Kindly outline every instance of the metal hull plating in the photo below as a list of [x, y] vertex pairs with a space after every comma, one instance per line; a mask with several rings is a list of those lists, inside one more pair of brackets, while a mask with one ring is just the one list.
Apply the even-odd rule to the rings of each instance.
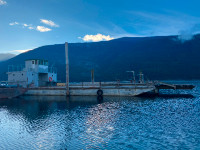
[[[153, 86], [134, 86], [136, 87], [130, 86], [124, 87], [120, 87], [104, 86], [106, 87], [101, 87], [101, 89], [103, 92], [103, 96], [135, 96], [148, 92], [155, 90], [155, 87]], [[66, 95], [66, 88], [58, 88], [54, 87], [56, 88], [31, 88], [24, 94], [29, 95], [41, 95], [64, 96]], [[99, 89], [98, 87], [70, 87], [69, 90], [71, 96], [96, 96]]]
[[4, 87], [6, 88], [1, 87], [0, 90], [0, 99], [9, 99], [23, 95], [27, 90], [28, 89], [22, 88], [8, 88]]
[[[135, 96], [148, 92], [152, 91], [156, 88], [152, 87], [139, 87], [131, 88], [125, 87], [115, 88], [109, 87], [111, 88], [107, 87], [101, 88], [102, 92], [103, 90], [103, 95], [108, 96]], [[83, 95], [87, 95], [85, 96], [89, 95], [93, 96], [97, 95], [98, 88], [86, 88], [82, 89], [78, 88], [72, 88], [70, 91], [70, 95], [78, 96]]]

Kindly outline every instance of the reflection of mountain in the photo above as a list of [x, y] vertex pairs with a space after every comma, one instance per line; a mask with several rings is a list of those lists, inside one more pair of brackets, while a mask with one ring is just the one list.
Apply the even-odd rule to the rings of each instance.
[[[106, 81], [118, 79], [123, 80], [131, 77], [125, 72], [128, 70], [134, 70], [138, 73], [141, 69], [149, 79], [200, 79], [200, 61], [199, 57], [200, 53], [200, 35], [196, 35], [192, 40], [182, 42], [178, 40], [176, 36], [156, 37], [132, 38], [122, 38], [109, 41], [90, 43], [73, 43], [69, 44], [70, 77], [70, 81], [90, 81], [90, 73], [92, 67], [95, 71], [95, 81]], [[7, 61], [0, 63], [0, 80], [5, 80], [7, 76], [2, 74], [6, 72], [8, 65], [24, 64], [24, 60], [33, 58], [44, 59], [48, 59], [51, 65], [57, 66], [58, 72], [58, 79], [64, 81], [65, 81], [65, 67], [64, 44], [54, 45], [44, 46], [17, 56]]]

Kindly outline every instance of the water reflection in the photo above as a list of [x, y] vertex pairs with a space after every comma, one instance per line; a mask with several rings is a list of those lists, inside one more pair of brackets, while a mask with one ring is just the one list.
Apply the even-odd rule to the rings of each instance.
[[0, 100], [0, 149], [85, 149], [149, 149], [150, 146], [153, 149], [190, 149], [188, 148], [198, 149], [200, 141], [200, 104], [199, 97], [195, 95], [194, 97], [184, 96], [189, 92], [180, 97], [175, 96], [145, 97], [105, 97], [101, 98], [93, 97], [81, 97], [77, 96], [68, 98], [64, 97], [55, 97], [51, 96], [39, 97], [30, 96], [18, 98], [10, 100]]

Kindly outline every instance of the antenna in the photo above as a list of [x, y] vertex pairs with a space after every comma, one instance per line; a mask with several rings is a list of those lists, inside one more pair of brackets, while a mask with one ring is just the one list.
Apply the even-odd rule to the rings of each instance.
[[144, 83], [144, 75], [141, 71], [139, 74], [139, 83]]

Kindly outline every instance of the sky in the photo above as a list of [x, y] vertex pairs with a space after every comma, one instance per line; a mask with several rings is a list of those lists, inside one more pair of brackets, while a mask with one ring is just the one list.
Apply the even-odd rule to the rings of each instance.
[[156, 36], [179, 35], [184, 39], [191, 39], [192, 35], [200, 32], [200, 1], [198, 0], [119, 0], [0, 0], [0, 53], [11, 53], [18, 54], [44, 45], [59, 44], [66, 42], [74, 43], [81, 42], [95, 42], [105, 40], [110, 40], [122, 37], [133, 37]]

